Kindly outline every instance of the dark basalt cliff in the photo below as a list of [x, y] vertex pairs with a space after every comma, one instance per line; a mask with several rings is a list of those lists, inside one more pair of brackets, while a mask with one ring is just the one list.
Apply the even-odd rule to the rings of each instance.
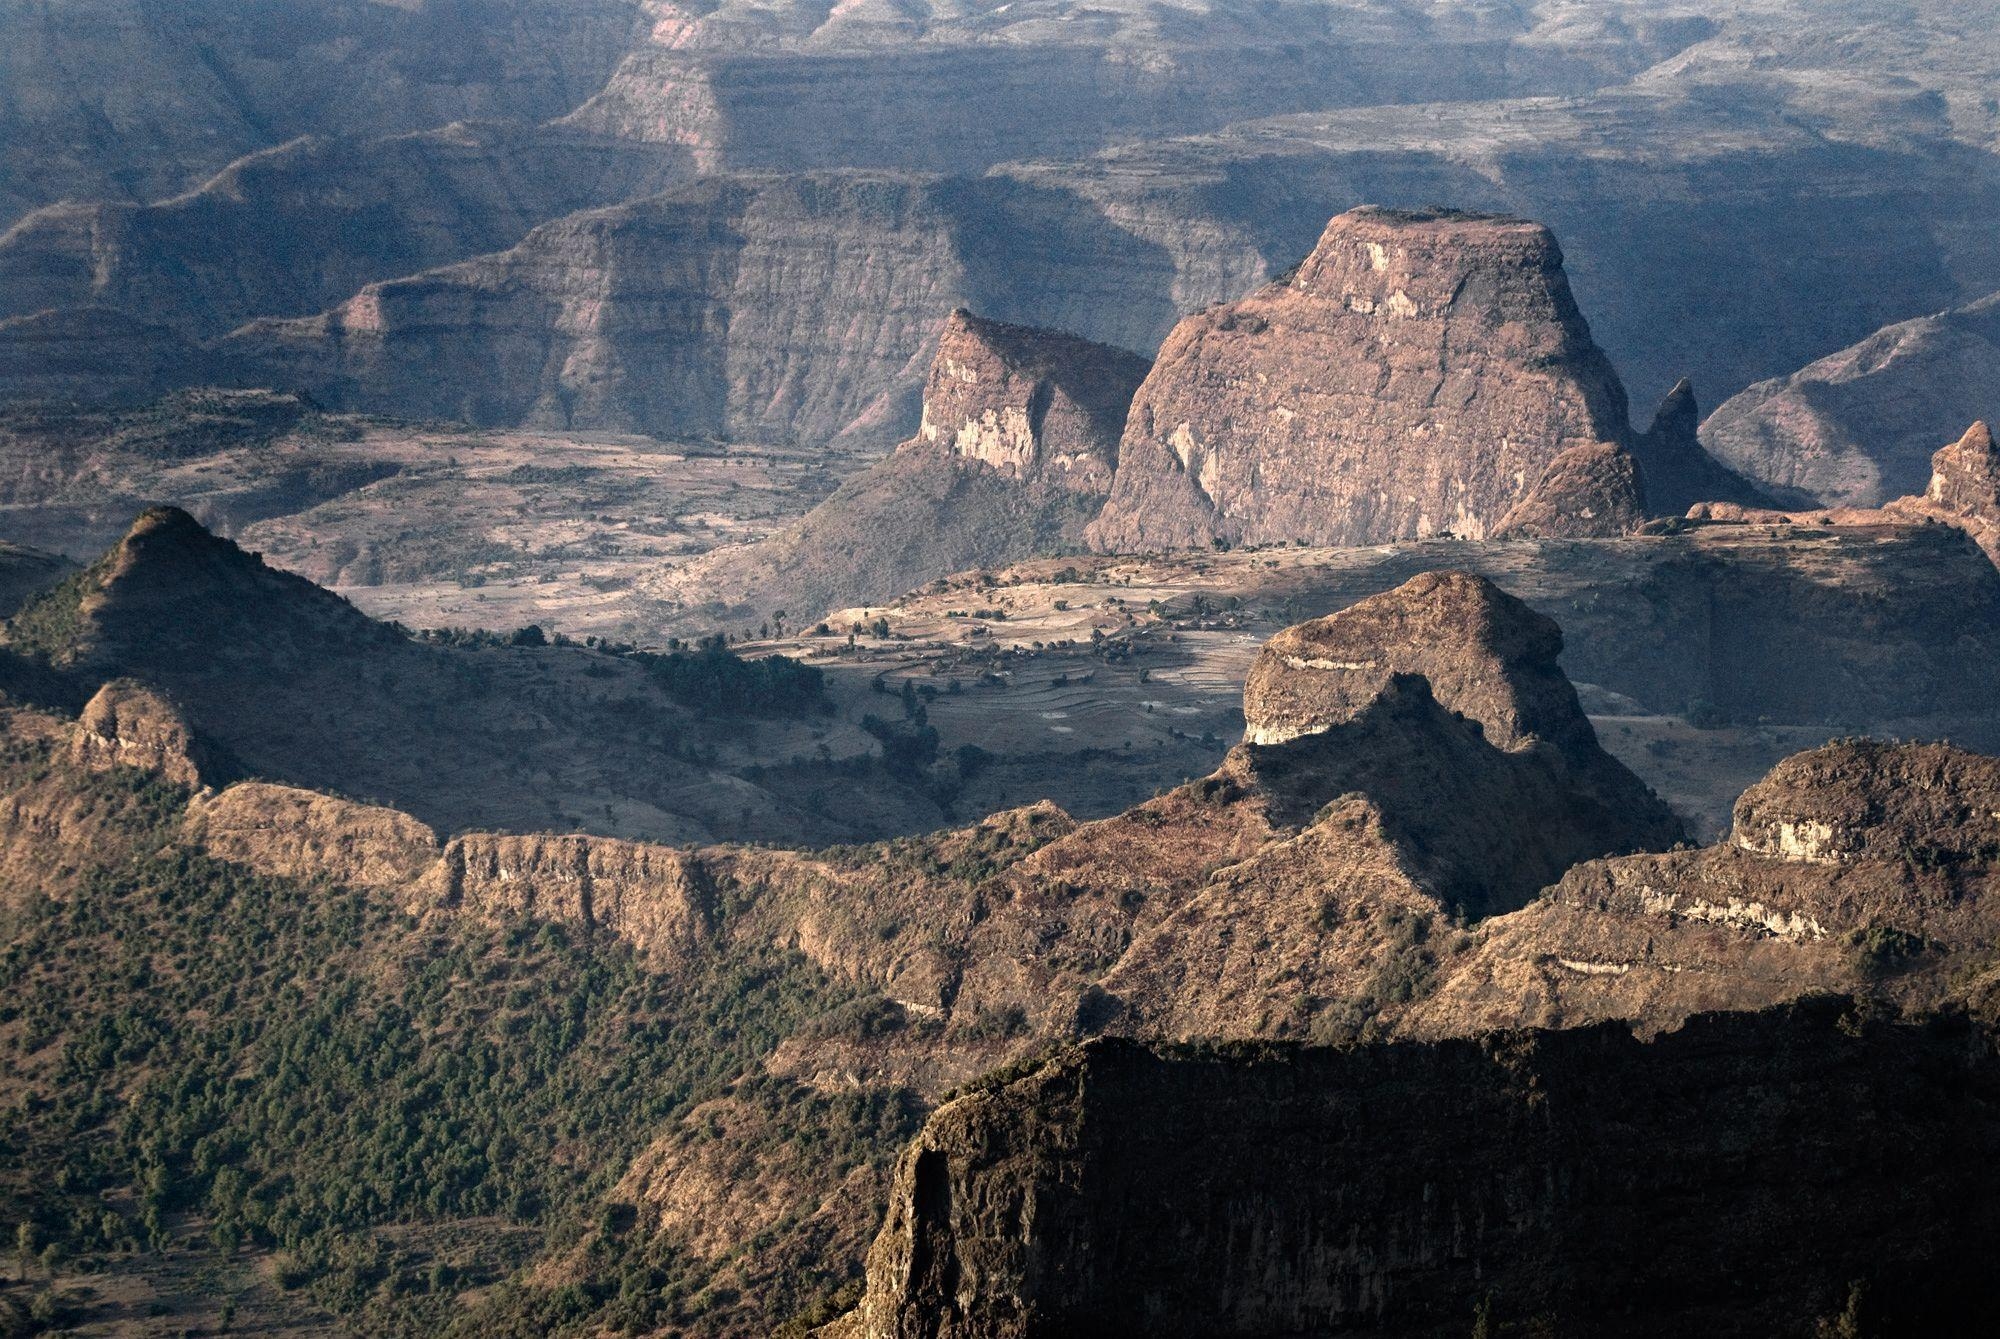
[[[1624, 390], [1575, 306], [1554, 237], [1537, 224], [1494, 216], [1363, 208], [1336, 217], [1294, 275], [1239, 301], [1187, 318], [1171, 333], [1133, 406], [1112, 496], [1089, 536], [1104, 551], [1202, 547], [1214, 542], [1360, 544], [1447, 534], [1483, 539], [1538, 486], [1565, 451], [1602, 445], [1619, 454], [1630, 435]], [[1612, 507], [1585, 501], [1572, 510], [1638, 511], [1637, 482]], [[1602, 521], [1579, 532], [1605, 533]], [[1544, 494], [1543, 511], [1561, 510]]]
[[1084, 528], [1108, 491], [1127, 408], [1150, 364], [1136, 355], [1061, 333], [987, 320], [959, 308], [945, 321], [924, 389], [921, 423], [916, 436], [845, 484], [798, 523], [753, 548], [722, 552], [670, 576], [673, 592], [683, 604], [713, 606], [719, 621], [788, 610], [797, 619], [889, 598], [940, 575], [1081, 548]]
[[1479, 1041], [1176, 1056], [1127, 1043], [1093, 1042], [941, 1108], [902, 1157], [860, 1308], [824, 1332], [845, 1339], [1002, 1339], [1083, 1334], [1170, 1336], [1569, 1334], [1758, 1336], [1822, 1333], [1971, 1334], [2000, 1301], [2000, 1286], [1984, 1263], [1999, 1240], [1999, 1060], [1967, 1024], [1874, 1022], [1836, 998], [1755, 1015], [1707, 1016], [1649, 1044], [1614, 1026], [1566, 1033], [1501, 1033]]

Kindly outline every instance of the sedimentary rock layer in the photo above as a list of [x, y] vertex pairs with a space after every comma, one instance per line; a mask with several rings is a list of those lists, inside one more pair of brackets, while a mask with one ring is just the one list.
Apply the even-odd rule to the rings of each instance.
[[789, 611], [795, 621], [888, 598], [945, 574], [1080, 548], [1084, 528], [1108, 492], [1126, 412], [1149, 364], [1134, 355], [1064, 334], [986, 320], [960, 309], [945, 321], [925, 387], [917, 436], [849, 481], [799, 522], [752, 548], [723, 552], [671, 575], [671, 591], [684, 606], [711, 607], [718, 623]]
[[1205, 547], [1212, 542], [1358, 544], [1451, 533], [1481, 539], [1539, 482], [1556, 458], [1570, 448], [1623, 443], [1629, 434], [1624, 391], [1574, 304], [1554, 237], [1537, 224], [1499, 217], [1362, 209], [1336, 217], [1296, 274], [1249, 297], [1188, 318], [1170, 335], [1132, 408], [1112, 496], [1089, 536], [1102, 551]]

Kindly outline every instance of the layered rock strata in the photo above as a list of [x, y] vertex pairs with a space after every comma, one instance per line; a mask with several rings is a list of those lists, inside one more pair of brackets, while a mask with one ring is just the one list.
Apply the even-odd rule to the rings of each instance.
[[[1618, 452], [1630, 435], [1623, 389], [1576, 307], [1553, 235], [1534, 223], [1494, 216], [1363, 208], [1336, 217], [1295, 274], [1248, 297], [1187, 318], [1170, 335], [1133, 405], [1112, 496], [1089, 534], [1094, 547], [1108, 551], [1201, 547], [1216, 543], [1360, 544], [1445, 534], [1483, 539], [1540, 483], [1563, 452], [1603, 443]], [[1636, 495], [1617, 504], [1636, 511]]]
[[724, 551], [671, 577], [672, 590], [684, 604], [714, 604], [719, 622], [787, 610], [797, 619], [885, 599], [945, 574], [1079, 548], [1085, 526], [1109, 490], [1125, 413], [1149, 365], [1138, 356], [1064, 334], [987, 320], [959, 308], [944, 323], [926, 381], [918, 433], [886, 458], [853, 478], [796, 524], [749, 550]]
[[1475, 942], [1403, 1024], [1418, 1036], [1465, 1035], [1487, 1028], [1519, 1025], [1572, 1026], [1619, 1018], [1662, 1029], [1703, 1010], [1755, 1008], [1829, 989], [1865, 993], [1921, 1008], [1941, 1007], [2000, 941], [2000, 904], [1991, 895], [2000, 846], [2000, 761], [1942, 745], [1893, 745], [1864, 740], [1831, 744], [1787, 759], [1739, 799], [1731, 834], [1713, 847], [1581, 863], [1531, 906], [1482, 926]]

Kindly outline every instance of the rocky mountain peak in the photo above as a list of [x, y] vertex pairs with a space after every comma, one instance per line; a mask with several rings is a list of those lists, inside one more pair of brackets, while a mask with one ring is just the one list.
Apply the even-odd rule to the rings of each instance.
[[1959, 514], [2000, 520], [2000, 457], [1991, 430], [1983, 420], [1972, 424], [1958, 441], [1937, 451], [1932, 458], [1933, 475], [1925, 493], [1928, 500]]
[[1684, 835], [1678, 819], [1637, 777], [1602, 749], [1558, 660], [1563, 642], [1557, 625], [1480, 576], [1433, 571], [1333, 615], [1289, 628], [1268, 641], [1249, 673], [1244, 698], [1245, 744], [1232, 752], [1217, 777], [1254, 801], [1273, 824], [1310, 831], [1330, 849], [1391, 863], [1436, 905], [1482, 915], [1518, 907], [1581, 857], [1670, 846]]
[[178, 507], [160, 506], [143, 511], [119, 541], [92, 565], [38, 597], [13, 618], [7, 629], [8, 644], [55, 664], [114, 667], [127, 662], [215, 667], [255, 643], [281, 641], [298, 647], [317, 640], [345, 644], [397, 639], [398, 633], [367, 618], [343, 599], [298, 576], [269, 568], [260, 557], [207, 530], [195, 517]]
[[959, 307], [947, 318], [926, 384], [918, 442], [947, 445], [957, 458], [980, 462], [1013, 477], [1045, 476], [1080, 492], [1105, 493], [1115, 470], [1117, 442], [1131, 398], [1151, 365], [1139, 356], [1064, 333], [985, 319]]
[[1555, 458], [1531, 491], [1511, 508], [1494, 528], [1493, 538], [1586, 538], [1613, 537], [1632, 531], [1646, 515], [1645, 493], [1636, 459], [1625, 448], [1609, 442], [1570, 447]]
[[1089, 537], [1096, 548], [1112, 551], [1206, 546], [1214, 542], [1364, 544], [1447, 534], [1483, 539], [1567, 448], [1628, 440], [1625, 392], [1571, 297], [1559, 246], [1545, 227], [1508, 217], [1363, 208], [1334, 218], [1293, 278], [1183, 320], [1168, 338], [1128, 420], [1112, 495]]
[[1753, 507], [1773, 505], [1764, 492], [1710, 455], [1699, 439], [1700, 408], [1692, 383], [1683, 377], [1662, 400], [1647, 431], [1634, 436], [1631, 446], [1645, 473], [1648, 500], [1655, 511], [1677, 516], [1699, 502], [1710, 501]]
[[1562, 742], [1589, 728], [1573, 690], [1557, 662], [1563, 643], [1559, 626], [1482, 577], [1460, 572], [1431, 572], [1339, 612], [1286, 629], [1268, 641], [1254, 663], [1245, 686], [1246, 743], [1273, 746], [1351, 721], [1403, 676], [1422, 675], [1439, 704], [1479, 724], [1490, 744], [1515, 749], [1534, 737]]
[[1682, 377], [1662, 400], [1656, 409], [1649, 435], [1692, 440], [1696, 437], [1700, 422], [1699, 404], [1691, 380]]
[[823, 612], [879, 601], [954, 572], [1075, 549], [1109, 489], [1127, 410], [1150, 365], [1135, 354], [1058, 331], [989, 320], [959, 307], [944, 322], [926, 383], [921, 423], [915, 437], [856, 475], [799, 521], [755, 547], [719, 551], [678, 571], [670, 581], [689, 601], [720, 602], [745, 621], [776, 610]]
[[1941, 744], [1892, 744], [1870, 739], [1837, 742], [1789, 757], [1744, 793], [1736, 805], [1731, 843], [1742, 851], [1808, 864], [1842, 864], [1867, 860], [1916, 861], [1950, 865], [1991, 863], [2000, 843], [2000, 760]]

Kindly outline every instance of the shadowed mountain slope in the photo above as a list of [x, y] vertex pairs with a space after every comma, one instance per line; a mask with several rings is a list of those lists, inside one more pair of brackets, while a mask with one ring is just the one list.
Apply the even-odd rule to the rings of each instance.
[[789, 610], [795, 620], [885, 599], [946, 574], [1080, 548], [1084, 529], [1109, 490], [1126, 410], [1149, 365], [1138, 356], [1059, 333], [986, 320], [960, 309], [945, 322], [927, 380], [918, 435], [856, 476], [796, 524], [747, 550], [723, 552], [671, 575], [671, 588], [686, 605], [715, 604], [718, 623]]

